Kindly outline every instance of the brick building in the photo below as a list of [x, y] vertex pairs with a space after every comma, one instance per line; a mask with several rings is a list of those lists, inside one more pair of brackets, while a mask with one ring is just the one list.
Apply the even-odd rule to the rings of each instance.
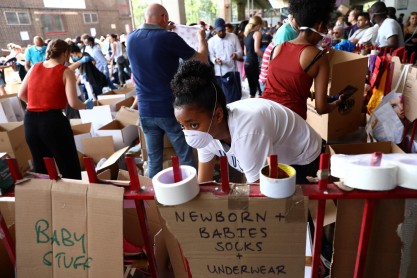
[[130, 0], [0, 0], [0, 48], [6, 48], [6, 45], [11, 42], [21, 45], [23, 47], [33, 43], [33, 36], [39, 35], [46, 39], [50, 39], [59, 38], [64, 39], [69, 37], [74, 38], [78, 35], [85, 33], [99, 37], [111, 33], [119, 34], [124, 33], [132, 29], [132, 21], [130, 5]]

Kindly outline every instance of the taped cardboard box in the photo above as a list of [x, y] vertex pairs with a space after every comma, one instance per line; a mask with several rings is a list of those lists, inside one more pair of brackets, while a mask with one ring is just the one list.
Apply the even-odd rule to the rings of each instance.
[[[202, 192], [194, 199], [188, 203], [176, 206], [159, 206], [160, 215], [166, 222], [166, 227], [180, 243], [182, 251], [189, 264], [193, 277], [221, 277], [232, 275], [247, 277], [274, 277], [285, 274], [289, 277], [304, 277], [305, 265], [306, 231], [306, 222], [307, 202], [298, 189], [296, 194], [286, 199], [252, 198], [245, 196], [238, 196], [232, 193], [227, 196], [216, 196], [212, 193]], [[240, 190], [249, 192], [242, 188]]]
[[346, 100], [344, 105], [327, 114], [320, 115], [316, 112], [314, 100], [307, 100], [307, 122], [325, 141], [337, 141], [345, 135], [355, 132], [360, 125], [361, 119], [361, 114], [363, 103], [363, 94], [368, 62], [367, 57], [361, 55], [337, 50], [329, 52], [330, 72], [330, 79], [328, 93], [331, 97], [339, 93], [349, 85], [357, 89], [355, 93]]
[[[398, 225], [404, 221], [404, 199], [386, 199], [384, 200], [378, 200], [374, 213], [364, 275], [364, 277], [398, 277], [399, 270], [401, 259], [401, 242], [397, 234]], [[337, 212], [336, 225], [334, 237], [334, 250], [331, 271], [331, 277], [354, 277], [355, 264], [364, 204], [364, 200], [339, 200], [337, 203]], [[351, 155], [377, 152], [388, 153], [404, 153], [399, 147], [390, 142], [377, 142], [379, 143], [357, 144], [341, 144], [328, 146], [327, 151], [331, 154], [346, 154]]]
[[39, 277], [122, 277], [123, 273], [122, 224], [123, 188], [107, 185], [89, 184], [73, 180], [62, 180], [56, 181], [36, 179], [32, 179], [15, 186], [16, 202], [16, 261], [18, 277]]
[[32, 156], [29, 148], [26, 142], [25, 135], [25, 130], [22, 122], [16, 122], [12, 123], [0, 123], [0, 152], [5, 152], [11, 157], [16, 159], [19, 165], [19, 168], [22, 174], [26, 173], [27, 171], [31, 169], [32, 161]]
[[138, 131], [137, 127], [138, 119], [138, 114], [137, 110], [131, 109], [126, 107], [122, 107], [116, 116], [115, 120], [112, 121], [96, 130], [96, 134], [99, 136], [112, 136], [114, 141], [115, 149], [118, 150], [124, 147], [129, 146], [138, 138]]

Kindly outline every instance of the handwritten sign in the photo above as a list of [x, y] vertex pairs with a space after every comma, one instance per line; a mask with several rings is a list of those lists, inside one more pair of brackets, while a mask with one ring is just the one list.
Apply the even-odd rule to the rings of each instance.
[[180, 243], [183, 253], [189, 263], [192, 275], [196, 277], [213, 277], [234, 276], [273, 277], [278, 276], [303, 277], [305, 260], [306, 218], [306, 205], [303, 198], [298, 194], [288, 199], [249, 198], [248, 209], [242, 210], [230, 210], [227, 197], [221, 197], [215, 196], [211, 193], [200, 193], [198, 197], [186, 204], [172, 207], [159, 207], [161, 215], [166, 221], [168, 230], [173, 233]]
[[44, 219], [40, 219], [35, 223], [36, 243], [39, 244], [47, 244], [70, 248], [79, 248], [80, 255], [75, 257], [66, 255], [66, 252], [60, 252], [54, 255], [52, 250], [45, 253], [42, 259], [42, 263], [47, 266], [52, 266], [53, 260], [57, 260], [57, 268], [72, 268], [76, 269], [81, 268], [85, 270], [91, 267], [89, 264], [92, 260], [92, 258], [86, 256], [86, 238], [85, 234], [77, 235], [76, 231], [73, 233], [66, 228], [62, 228], [59, 230], [54, 230], [51, 234], [49, 221]]

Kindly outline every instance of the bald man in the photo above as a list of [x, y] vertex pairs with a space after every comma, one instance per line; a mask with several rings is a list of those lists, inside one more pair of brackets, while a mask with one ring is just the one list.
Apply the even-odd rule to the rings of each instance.
[[35, 36], [33, 40], [34, 45], [28, 48], [25, 53], [25, 68], [28, 72], [32, 66], [38, 62], [42, 62], [45, 60], [46, 54], [46, 46], [43, 39], [39, 36]]
[[208, 49], [204, 29], [200, 29], [196, 35], [199, 41], [198, 52], [190, 47], [177, 33], [167, 31], [169, 16], [168, 12], [162, 5], [154, 3], [148, 6], [145, 13], [145, 23], [138, 29], [129, 34], [126, 41], [127, 50], [137, 94], [140, 123], [145, 137], [148, 156], [148, 174], [150, 178], [162, 170], [163, 154], [163, 135], [167, 134], [182, 165], [197, 166], [192, 150], [186, 142], [181, 127], [176, 120], [173, 109], [173, 96], [170, 84], [179, 66], [179, 60], [194, 59], [208, 63]]

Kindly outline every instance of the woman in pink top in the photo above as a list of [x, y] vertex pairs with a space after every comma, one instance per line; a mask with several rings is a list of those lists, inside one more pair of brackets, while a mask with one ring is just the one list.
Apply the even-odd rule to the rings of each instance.
[[269, 67], [265, 89], [262, 97], [268, 99], [275, 101], [291, 109], [305, 119], [307, 112], [307, 98], [311, 96], [310, 89], [314, 80], [315, 103], [317, 112], [323, 114], [331, 112], [341, 102], [341, 98], [331, 103], [327, 103], [327, 92], [330, 68], [328, 59], [326, 55], [327, 50], [321, 50], [316, 47], [318, 43], [325, 35], [330, 15], [334, 8], [335, 0], [329, 0], [312, 1], [308, 0], [289, 0], [289, 8], [292, 15], [293, 13], [300, 30], [298, 37], [295, 39], [276, 46], [273, 52]]

